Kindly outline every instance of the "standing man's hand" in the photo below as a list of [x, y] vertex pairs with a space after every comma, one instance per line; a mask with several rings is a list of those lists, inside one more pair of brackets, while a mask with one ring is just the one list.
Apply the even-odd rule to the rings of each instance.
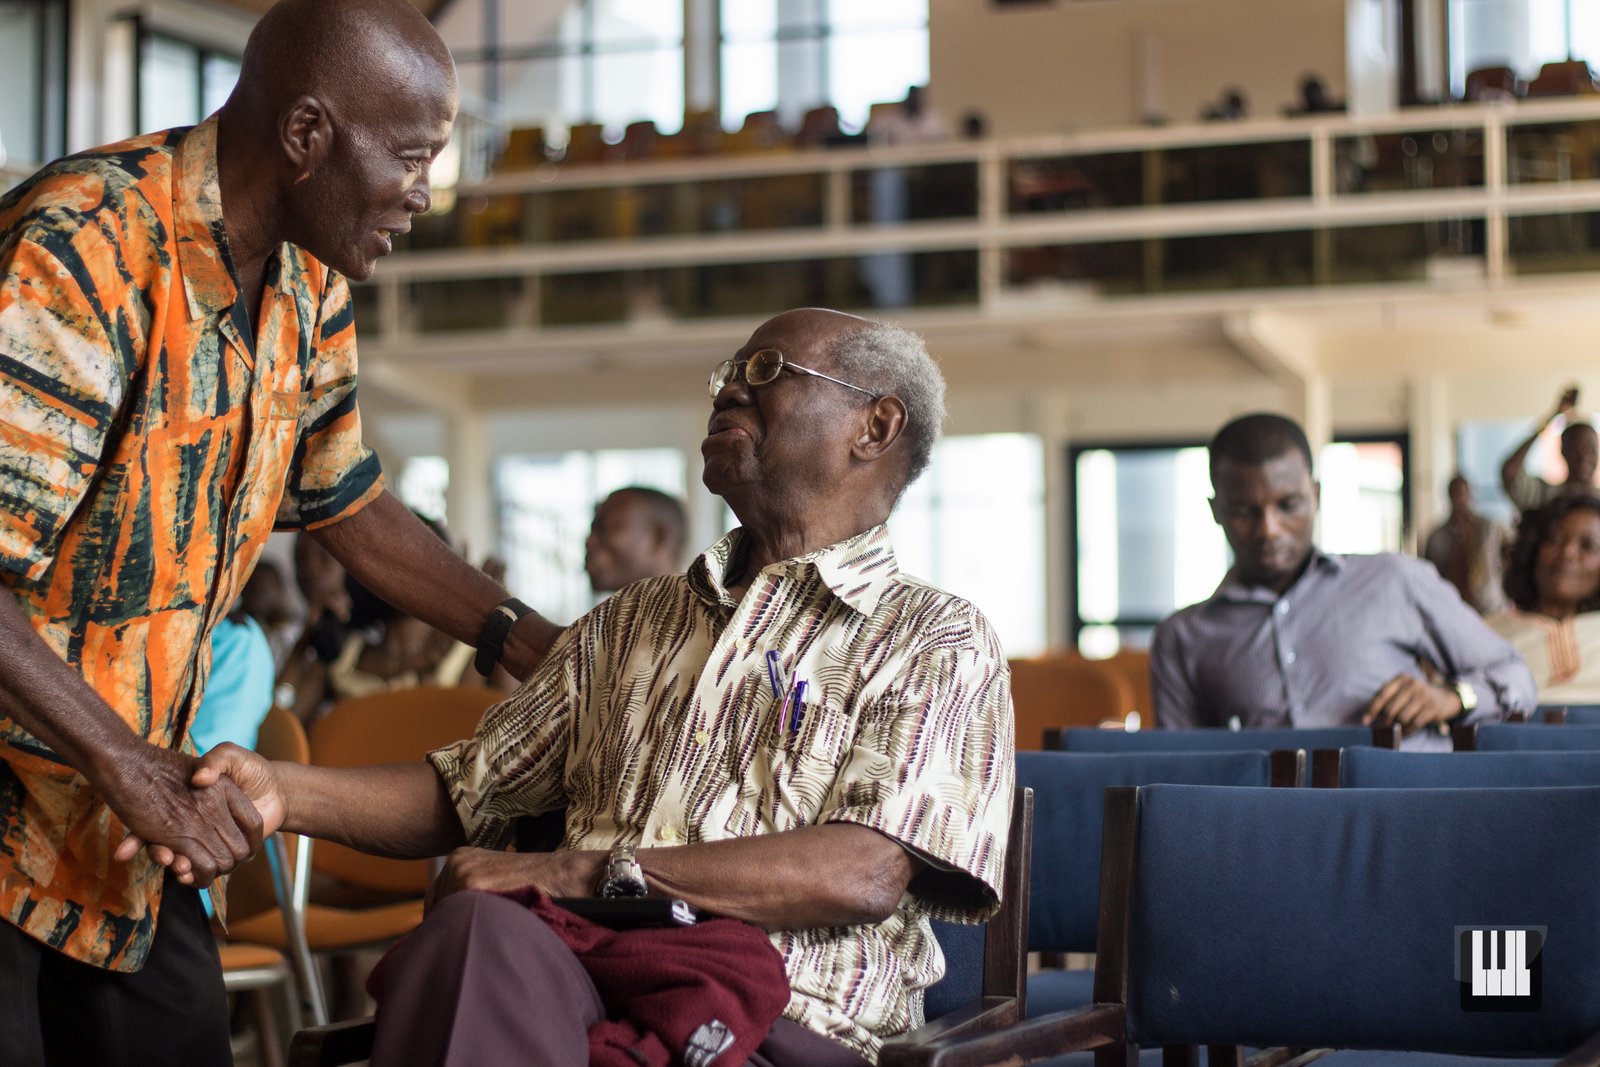
[[184, 882], [204, 887], [260, 850], [263, 838], [263, 820], [254, 805], [231, 780], [206, 788], [197, 788], [190, 782], [198, 764], [193, 757], [139, 741], [138, 756], [117, 758], [91, 780], [130, 832], [113, 857], [126, 863], [147, 843], [155, 861], [175, 868]]
[[1382, 686], [1367, 707], [1362, 720], [1363, 724], [1399, 725], [1404, 736], [1410, 736], [1426, 725], [1452, 720], [1463, 711], [1460, 694], [1453, 688], [1433, 684], [1409, 674], [1403, 674], [1394, 677]]

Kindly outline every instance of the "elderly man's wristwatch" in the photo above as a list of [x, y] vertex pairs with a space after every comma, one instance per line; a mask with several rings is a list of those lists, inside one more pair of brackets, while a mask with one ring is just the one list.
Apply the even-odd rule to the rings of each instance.
[[636, 856], [636, 845], [618, 845], [609, 853], [595, 891], [597, 897], [605, 898], [641, 897], [647, 895], [648, 888]]

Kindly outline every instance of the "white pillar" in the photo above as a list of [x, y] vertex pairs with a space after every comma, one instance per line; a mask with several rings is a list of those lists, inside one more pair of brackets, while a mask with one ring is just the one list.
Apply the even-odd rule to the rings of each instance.
[[1414, 376], [1408, 383], [1408, 413], [1411, 479], [1409, 490], [1414, 535], [1419, 543], [1443, 516], [1442, 502], [1456, 465], [1446, 379], [1438, 374]]
[[488, 441], [487, 422], [480, 413], [451, 414], [447, 420], [446, 457], [449, 467], [449, 478], [446, 493], [447, 522], [453, 535], [466, 549], [473, 563], [498, 550], [498, 538], [493, 515], [492, 462]]

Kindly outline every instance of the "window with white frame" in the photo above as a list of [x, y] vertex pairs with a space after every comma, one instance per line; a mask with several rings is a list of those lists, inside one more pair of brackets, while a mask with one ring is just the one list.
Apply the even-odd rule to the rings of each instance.
[[875, 0], [871, 3], [842, 0], [721, 0], [722, 121], [726, 128], [737, 128], [748, 113], [775, 109], [786, 125], [794, 126], [809, 107], [834, 104], [846, 128], [864, 128], [872, 103], [902, 100], [910, 86], [926, 84], [929, 75], [928, 0]]
[[1600, 4], [1592, 0], [1449, 0], [1450, 73], [1452, 91], [1458, 96], [1464, 91], [1466, 76], [1473, 70], [1506, 65], [1526, 80], [1537, 75], [1542, 64], [1570, 59], [1585, 59], [1593, 66], [1600, 65]]
[[0, 166], [29, 167], [47, 162], [63, 152], [65, 122], [65, 64], [66, 4], [49, 0], [0, 0]]
[[138, 131], [147, 132], [196, 124], [220, 108], [236, 84], [240, 69], [240, 57], [214, 50], [159, 32], [144, 30], [139, 35], [138, 58]]
[[565, 624], [593, 608], [598, 598], [591, 590], [583, 566], [585, 542], [596, 505], [615, 489], [635, 485], [653, 488], [683, 498], [686, 488], [685, 454], [674, 448], [564, 452], [556, 454], [503, 457], [495, 467], [495, 486], [499, 507], [500, 553], [507, 566], [506, 586], [548, 617]]

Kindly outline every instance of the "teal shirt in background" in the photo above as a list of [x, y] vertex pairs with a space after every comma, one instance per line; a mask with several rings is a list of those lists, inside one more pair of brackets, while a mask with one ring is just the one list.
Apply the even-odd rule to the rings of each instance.
[[223, 619], [212, 631], [212, 668], [203, 698], [189, 731], [200, 755], [226, 740], [253, 750], [260, 725], [273, 703], [275, 664], [270, 644], [258, 623], [250, 617], [239, 615]]

